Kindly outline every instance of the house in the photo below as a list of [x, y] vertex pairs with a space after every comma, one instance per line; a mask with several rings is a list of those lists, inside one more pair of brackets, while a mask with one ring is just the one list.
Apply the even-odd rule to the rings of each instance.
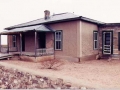
[[[119, 40], [120, 34], [120, 27], [119, 29], [120, 24], [116, 23], [105, 23], [88, 18], [81, 16], [75, 15], [72, 13], [63, 13], [51, 15], [49, 10], [45, 10], [44, 12], [45, 14], [44, 18], [39, 19], [24, 23], [12, 26], [5, 28], [6, 31], [0, 33], [0, 35], [7, 35], [8, 37], [8, 47], [6, 47], [6, 52], [9, 53], [15, 54], [19, 54], [21, 58], [27, 57], [36, 60], [34, 61], [38, 61], [44, 58], [44, 59], [53, 58], [60, 58], [77, 61], [89, 59], [95, 59], [97, 55], [98, 56], [100, 57], [107, 56], [108, 58], [115, 54], [117, 54], [120, 49], [120, 45], [118, 47], [118, 44], [120, 44], [120, 39]], [[4, 46], [0, 48], [1, 52], [3, 52]]]

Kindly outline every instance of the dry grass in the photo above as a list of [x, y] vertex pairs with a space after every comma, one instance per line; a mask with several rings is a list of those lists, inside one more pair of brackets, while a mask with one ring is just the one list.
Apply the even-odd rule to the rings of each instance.
[[59, 60], [55, 59], [51, 59], [47, 60], [44, 60], [39, 63], [42, 65], [42, 69], [52, 69], [57, 70], [58, 68], [59, 67], [63, 65], [63, 62]]

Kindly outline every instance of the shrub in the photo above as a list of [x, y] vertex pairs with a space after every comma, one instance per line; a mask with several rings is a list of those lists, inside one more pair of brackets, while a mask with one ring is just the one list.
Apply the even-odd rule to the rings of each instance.
[[58, 69], [56, 68], [60, 66], [63, 65], [63, 62], [59, 60], [53, 59], [48, 59], [50, 60], [45, 60], [41, 61], [42, 68], [45, 69]]

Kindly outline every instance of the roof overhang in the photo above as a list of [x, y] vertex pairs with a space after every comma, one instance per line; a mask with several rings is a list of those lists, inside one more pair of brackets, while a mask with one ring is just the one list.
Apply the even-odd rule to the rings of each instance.
[[49, 27], [45, 25], [36, 25], [34, 26], [30, 26], [18, 28], [13, 29], [6, 31], [0, 32], [1, 35], [5, 35], [14, 34], [22, 33], [31, 31], [44, 32], [55, 32], [55, 30], [54, 30]]

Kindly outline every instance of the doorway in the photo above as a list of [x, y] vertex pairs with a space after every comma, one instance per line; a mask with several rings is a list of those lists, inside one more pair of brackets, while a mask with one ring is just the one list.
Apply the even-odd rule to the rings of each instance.
[[25, 36], [23, 32], [22, 37], [22, 51], [25, 51]]
[[39, 32], [38, 35], [38, 44], [39, 48], [46, 48], [46, 33], [44, 32]]
[[109, 54], [107, 55], [112, 54], [113, 54], [113, 32], [111, 31], [103, 31], [102, 34], [102, 44], [103, 46], [102, 50], [103, 54]]
[[120, 32], [118, 32], [118, 49], [120, 52]]

